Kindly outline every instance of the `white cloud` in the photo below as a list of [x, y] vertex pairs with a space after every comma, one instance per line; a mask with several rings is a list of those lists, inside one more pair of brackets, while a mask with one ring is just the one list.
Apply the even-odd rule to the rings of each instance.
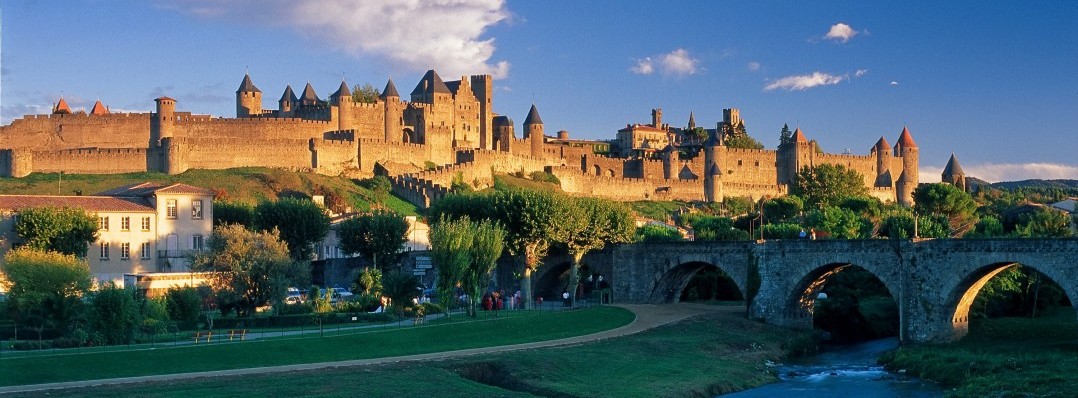
[[900, 84], [896, 81], [891, 81], [889, 84], [892, 86], [897, 86]]
[[858, 34], [859, 32], [851, 27], [850, 25], [840, 22], [831, 26], [830, 29], [823, 38], [845, 43]]
[[[1078, 179], [1078, 166], [1049, 163], [1009, 163], [995, 164], [989, 163], [962, 167], [967, 177], [973, 177], [990, 182], [1013, 181], [1032, 179]], [[929, 166], [921, 166], [919, 182], [940, 182], [943, 167]]]
[[637, 60], [636, 65], [630, 68], [630, 71], [636, 74], [650, 74], [654, 72], [654, 66], [651, 57], [645, 57], [647, 58]]
[[798, 75], [788, 76], [771, 82], [764, 87], [765, 92], [777, 89], [782, 89], [790, 91], [802, 91], [813, 87], [837, 84], [849, 78], [845, 75], [838, 76], [816, 71], [809, 75]]
[[749, 62], [747, 65], [747, 69], [750, 71], [757, 71], [761, 68], [761, 64], [758, 62]]
[[170, 5], [162, 2], [162, 6], [204, 18], [222, 18], [235, 20], [239, 23], [250, 22], [291, 27], [295, 31], [309, 36], [316, 43], [355, 55], [371, 55], [385, 59], [393, 65], [414, 70], [438, 69], [442, 75], [448, 77], [486, 73], [502, 78], [508, 75], [510, 64], [506, 61], [491, 61], [495, 48], [494, 39], [481, 37], [487, 29], [509, 19], [510, 14], [502, 0], [442, 0], [438, 1], [342, 0], [256, 0], [237, 1], [215, 0], [178, 0]]
[[861, 77], [868, 73], [868, 70], [866, 69], [858, 69], [855, 73], [855, 77]]
[[637, 74], [651, 74], [658, 71], [665, 75], [687, 76], [697, 73], [700, 69], [699, 65], [700, 61], [692, 56], [688, 51], [682, 48], [678, 48], [669, 53], [658, 55], [655, 59], [648, 57], [636, 60], [636, 64], [630, 68], [631, 72]]

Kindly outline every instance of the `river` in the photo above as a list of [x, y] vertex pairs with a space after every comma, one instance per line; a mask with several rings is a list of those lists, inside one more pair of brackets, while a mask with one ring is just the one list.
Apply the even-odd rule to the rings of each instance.
[[936, 384], [915, 378], [888, 372], [881, 366], [876, 364], [876, 359], [881, 353], [897, 347], [897, 339], [891, 338], [850, 345], [831, 346], [818, 355], [784, 364], [778, 364], [773, 368], [778, 374], [781, 381], [753, 389], [731, 394], [723, 395], [722, 398], [773, 397], [795, 396], [799, 398], [828, 397], [874, 397], [878, 398], [889, 397], [917, 398], [922, 397], [938, 397], [943, 395], [942, 389]]

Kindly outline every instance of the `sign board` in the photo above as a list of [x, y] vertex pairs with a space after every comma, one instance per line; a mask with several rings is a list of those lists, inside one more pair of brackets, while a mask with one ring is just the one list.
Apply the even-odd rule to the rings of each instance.
[[421, 270], [428, 269], [432, 269], [433, 267], [430, 257], [424, 256], [417, 256], [416, 259], [416, 263], [415, 268]]
[[422, 276], [426, 275], [426, 271], [421, 269], [418, 269], [413, 271], [413, 275], [418, 276]]

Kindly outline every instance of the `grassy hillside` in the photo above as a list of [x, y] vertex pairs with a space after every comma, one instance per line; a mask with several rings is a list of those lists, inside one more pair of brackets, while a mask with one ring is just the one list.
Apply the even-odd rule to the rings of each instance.
[[[124, 185], [141, 182], [182, 183], [211, 189], [217, 192], [217, 199], [236, 202], [256, 203], [263, 200], [285, 197], [306, 197], [319, 194], [339, 194], [356, 211], [370, 209], [374, 195], [357, 181], [346, 178], [265, 168], [236, 168], [223, 170], [191, 170], [178, 175], [148, 172], [117, 174], [76, 174], [34, 173], [24, 178], [0, 178], [0, 193], [9, 194], [90, 195]], [[416, 215], [416, 207], [403, 200], [391, 195], [386, 201], [386, 207], [405, 215]]]

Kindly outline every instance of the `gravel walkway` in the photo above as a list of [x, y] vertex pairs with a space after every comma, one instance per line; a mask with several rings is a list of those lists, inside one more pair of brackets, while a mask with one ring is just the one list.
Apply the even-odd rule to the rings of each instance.
[[381, 364], [411, 361], [429, 361], [492, 353], [575, 344], [628, 335], [703, 314], [718, 312], [741, 312], [743, 308], [736, 306], [718, 306], [682, 303], [682, 304], [648, 305], [615, 305], [632, 311], [636, 315], [636, 319], [628, 325], [606, 331], [580, 336], [555, 340], [423, 354], [380, 358], [313, 363], [199, 372], [66, 382], [0, 387], [0, 394], [79, 388], [110, 385], [181, 380], [198, 378], [247, 375]]

